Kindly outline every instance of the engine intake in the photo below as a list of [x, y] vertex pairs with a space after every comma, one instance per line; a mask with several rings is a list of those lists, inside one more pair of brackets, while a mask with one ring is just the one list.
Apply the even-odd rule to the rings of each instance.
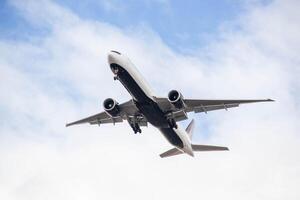
[[106, 98], [108, 99], [104, 100], [103, 105], [104, 109], [109, 115], [113, 117], [117, 116], [120, 112], [120, 111], [119, 107], [118, 102], [111, 98]]
[[172, 103], [176, 108], [181, 109], [185, 107], [185, 105], [182, 94], [176, 90], [171, 90], [168, 95], [168, 99], [170, 103]]

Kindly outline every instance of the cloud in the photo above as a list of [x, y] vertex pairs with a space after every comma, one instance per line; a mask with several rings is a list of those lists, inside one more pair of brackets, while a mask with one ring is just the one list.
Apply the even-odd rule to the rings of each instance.
[[[32, 37], [27, 41], [0, 40], [0, 49], [1, 90], [0, 99], [1, 120], [0, 133], [0, 199], [95, 199], [106, 198], [139, 199], [186, 198], [227, 199], [299, 199], [300, 195], [298, 189], [300, 173], [299, 144], [299, 91], [300, 80], [298, 51], [300, 47], [298, 9], [300, 5], [297, 1], [275, 1], [267, 5], [255, 5], [232, 24], [228, 24], [221, 30], [219, 38], [189, 55], [184, 55], [170, 49], [150, 27], [132, 27], [124, 30], [106, 23], [82, 19], [71, 11], [50, 1], [15, 1], [11, 2], [26, 19], [35, 26], [49, 30], [47, 34], [41, 38]], [[187, 156], [180, 156], [169, 159], [159, 159], [158, 154], [171, 147], [154, 127], [143, 129], [143, 135], [134, 135], [126, 123], [120, 125], [96, 127], [84, 126], [65, 128], [64, 122], [83, 117], [101, 110], [102, 101], [107, 97], [113, 97], [122, 102], [130, 97], [118, 82], [114, 82], [106, 60], [106, 53], [113, 48], [127, 54], [150, 83], [159, 95], [166, 95], [168, 91], [174, 88], [179, 89], [186, 98], [258, 98], [272, 97], [278, 101], [274, 103], [242, 106], [227, 113], [220, 111], [208, 114], [193, 115], [199, 122], [194, 142], [228, 145], [232, 151], [224, 152], [197, 154], [193, 160]]]

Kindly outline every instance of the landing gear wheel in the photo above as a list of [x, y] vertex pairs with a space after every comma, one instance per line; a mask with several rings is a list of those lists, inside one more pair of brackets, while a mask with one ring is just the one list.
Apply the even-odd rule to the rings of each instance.
[[113, 77], [114, 81], [118, 80], [118, 78], [119, 77], [115, 76]]
[[134, 134], [141, 133], [142, 133], [142, 131], [139, 126], [138, 124], [130, 124], [130, 125], [134, 132]]
[[138, 127], [137, 132], [142, 133], [142, 129], [141, 131], [140, 127]]

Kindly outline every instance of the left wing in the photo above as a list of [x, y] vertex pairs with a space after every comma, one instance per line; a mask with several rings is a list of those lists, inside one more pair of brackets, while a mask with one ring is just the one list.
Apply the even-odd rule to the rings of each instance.
[[191, 112], [199, 113], [200, 112], [204, 112], [206, 113], [210, 111], [218, 110], [223, 109], [227, 110], [228, 108], [237, 107], [241, 104], [251, 103], [262, 102], [266, 102], [275, 101], [271, 99], [266, 99], [244, 100], [212, 100], [206, 99], [208, 100], [198, 99], [183, 99], [185, 106], [184, 108], [180, 109], [176, 108], [171, 104], [167, 98], [156, 98], [156, 100], [159, 106], [163, 111], [167, 113], [168, 116], [173, 116], [176, 121], [180, 121], [184, 119], [186, 119], [186, 113]]
[[203, 100], [191, 99], [187, 99], [183, 101], [185, 102], [187, 106], [185, 110], [188, 112], [194, 111], [195, 113], [212, 111], [214, 110], [225, 109], [225, 110], [228, 108], [237, 107], [241, 104], [251, 103], [262, 102], [274, 101], [270, 99], [266, 99], [246, 100]]
[[88, 123], [92, 125], [97, 124], [97, 125], [109, 123], [114, 123], [112, 124], [123, 122], [123, 120], [128, 120], [132, 121], [133, 120], [141, 126], [147, 126], [147, 121], [146, 119], [139, 111], [132, 100], [126, 102], [125, 103], [119, 104], [120, 112], [118, 116], [113, 117], [106, 113], [105, 111], [74, 122], [71, 123], [67, 123], [66, 126], [76, 125], [79, 124]]

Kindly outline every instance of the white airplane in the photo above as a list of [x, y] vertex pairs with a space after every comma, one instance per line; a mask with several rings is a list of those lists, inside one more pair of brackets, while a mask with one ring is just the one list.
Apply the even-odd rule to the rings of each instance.
[[185, 99], [179, 91], [175, 90], [170, 91], [167, 98], [161, 97], [157, 97], [152, 91], [132, 62], [124, 55], [116, 51], [111, 51], [108, 55], [108, 62], [114, 75], [114, 80], [119, 80], [128, 91], [132, 97], [132, 99], [124, 103], [120, 104], [115, 100], [111, 98], [108, 98], [103, 102], [104, 112], [99, 113], [89, 117], [67, 124], [66, 126], [85, 123], [93, 124], [118, 123], [127, 120], [135, 134], [141, 131], [140, 126], [147, 126], [148, 122], [160, 130], [164, 137], [175, 147], [161, 154], [160, 157], [167, 157], [185, 153], [191, 156], [194, 156], [194, 151], [221, 151], [228, 150], [228, 148], [219, 146], [203, 145], [192, 144], [192, 137], [194, 126], [194, 121], [193, 119], [185, 130], [181, 129], [176, 122], [187, 119], [187, 112], [193, 112], [197, 113], [202, 112], [208, 113], [207, 112], [220, 109], [226, 109], [239, 106], [239, 104], [259, 102], [263, 102], [274, 101], [270, 99], [246, 100], [214, 100], [192, 99]]

